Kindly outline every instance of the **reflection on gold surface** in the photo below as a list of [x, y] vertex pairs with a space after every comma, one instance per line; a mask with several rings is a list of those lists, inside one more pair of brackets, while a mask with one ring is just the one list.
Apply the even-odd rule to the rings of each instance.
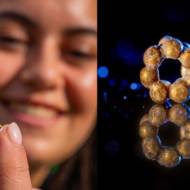
[[[173, 167], [177, 166], [180, 162], [182, 157], [186, 159], [190, 158], [190, 120], [188, 117], [187, 107], [180, 104], [173, 105], [169, 108], [167, 108], [163, 105], [155, 104], [150, 108], [148, 112], [143, 115], [139, 122], [139, 135], [142, 141], [142, 150], [146, 158], [151, 160], [155, 160], [161, 165], [165, 167]], [[167, 122], [170, 122], [176, 125], [180, 128], [180, 138], [174, 147], [168, 147], [162, 144], [158, 135], [160, 126], [164, 125], [165, 123], [167, 128]]]

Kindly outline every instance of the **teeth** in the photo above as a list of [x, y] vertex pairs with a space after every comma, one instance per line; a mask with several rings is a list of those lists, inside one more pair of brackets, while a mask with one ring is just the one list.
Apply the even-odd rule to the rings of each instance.
[[57, 115], [56, 111], [51, 110], [40, 106], [34, 105], [36, 106], [32, 105], [23, 104], [25, 105], [23, 105], [18, 103], [12, 102], [10, 104], [10, 108], [18, 112], [21, 112], [29, 114], [34, 116], [45, 117], [50, 117], [55, 116]]

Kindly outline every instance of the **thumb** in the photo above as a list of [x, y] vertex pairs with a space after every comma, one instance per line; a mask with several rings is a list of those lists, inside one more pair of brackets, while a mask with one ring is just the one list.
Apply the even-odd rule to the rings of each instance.
[[11, 123], [11, 124], [3, 126], [0, 130], [0, 189], [3, 190], [31, 190], [32, 188], [30, 177], [28, 164], [25, 150], [22, 144], [22, 136], [20, 130], [17, 125], [16, 123]]

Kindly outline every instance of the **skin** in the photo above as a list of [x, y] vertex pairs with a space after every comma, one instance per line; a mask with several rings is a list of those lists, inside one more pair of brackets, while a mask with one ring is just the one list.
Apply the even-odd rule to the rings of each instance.
[[[19, 163], [18, 158], [25, 159], [26, 152], [30, 170], [31, 179], [25, 176], [22, 182], [31, 180], [33, 187], [39, 187], [47, 176], [51, 166], [63, 162], [74, 154], [87, 140], [95, 126], [97, 107], [97, 13], [96, 0], [46, 0], [46, 2], [37, 0], [0, 0], [0, 86], [1, 90], [0, 99], [0, 124], [6, 124], [12, 122], [16, 122], [21, 130], [22, 136], [23, 148], [17, 150], [14, 156], [10, 159], [7, 158], [14, 167], [19, 168], [13, 163]], [[14, 114], [9, 110], [10, 102], [16, 102], [23, 105], [28, 109], [26, 102], [21, 102], [13, 99], [18, 98], [23, 100], [25, 97], [36, 110], [36, 106], [33, 102], [38, 102], [47, 111], [51, 110], [55, 112], [59, 118], [52, 122], [52, 116], [44, 113], [45, 121], [45, 127], [40, 125], [29, 123], [15, 116], [18, 112], [17, 108], [13, 107]], [[11, 151], [10, 145], [7, 149], [0, 144], [0, 150], [5, 151]], [[0, 143], [6, 134], [6, 131], [0, 135]], [[44, 102], [50, 104], [55, 108], [44, 106]], [[62, 110], [61, 114], [56, 113], [58, 108]], [[5, 99], [9, 100], [5, 105]], [[31, 189], [28, 185], [26, 189]]]

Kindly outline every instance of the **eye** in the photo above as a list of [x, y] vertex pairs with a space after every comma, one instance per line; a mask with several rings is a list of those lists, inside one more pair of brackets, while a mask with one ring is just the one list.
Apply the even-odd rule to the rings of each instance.
[[68, 51], [67, 54], [71, 56], [73, 56], [73, 58], [84, 59], [89, 59], [93, 57], [94, 57], [91, 53], [87, 52], [84, 52], [80, 50], [70, 50], [72, 51]]
[[86, 66], [86, 63], [90, 63], [91, 61], [95, 60], [96, 56], [93, 52], [78, 50], [79, 49], [74, 50], [76, 49], [72, 50], [67, 50], [63, 52], [64, 59], [70, 64], [77, 65], [83, 65], [85, 64]]
[[11, 49], [11, 48], [13, 49], [21, 47], [24, 47], [28, 45], [28, 42], [24, 39], [18, 38], [11, 36], [0, 36], [0, 47], [2, 48]]

